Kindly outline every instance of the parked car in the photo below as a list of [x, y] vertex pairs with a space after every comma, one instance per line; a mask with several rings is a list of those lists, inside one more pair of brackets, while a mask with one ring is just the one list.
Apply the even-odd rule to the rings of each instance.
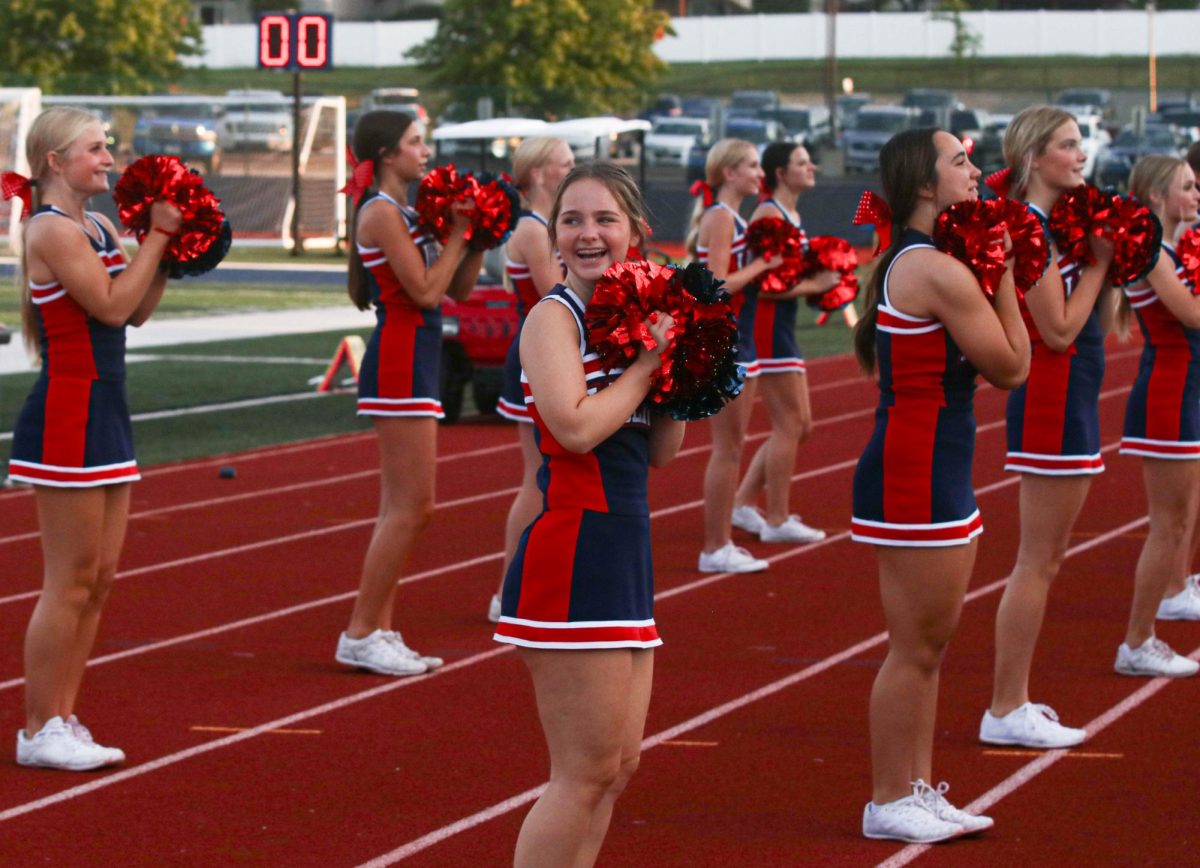
[[982, 171], [986, 175], [1004, 168], [1003, 145], [1004, 134], [1013, 117], [1011, 114], [991, 114], [986, 121], [977, 151], [972, 160]]
[[1094, 108], [1094, 113], [1100, 114], [1105, 120], [1113, 118], [1114, 109], [1111, 92], [1102, 88], [1079, 87], [1062, 90], [1055, 99], [1055, 104], [1062, 107], [1090, 106]]
[[722, 134], [725, 108], [720, 100], [712, 97], [686, 97], [682, 99], [681, 114], [684, 117], [704, 119], [708, 121], [710, 132], [714, 138], [720, 138]]
[[859, 111], [873, 101], [869, 93], [853, 93], [840, 95], [835, 98], [835, 116], [839, 140], [841, 132], [854, 126]]
[[896, 133], [918, 126], [920, 113], [918, 109], [899, 106], [869, 106], [860, 110], [854, 127], [845, 131], [842, 142], [846, 172], [878, 170], [879, 153], [885, 143]]
[[227, 92], [223, 125], [223, 144], [227, 150], [248, 150], [286, 152], [291, 151], [293, 140], [293, 119], [292, 102], [281, 91], [257, 90], [232, 90]]
[[424, 124], [429, 125], [429, 116], [421, 101], [418, 89], [407, 87], [386, 87], [371, 90], [362, 102], [362, 111], [385, 110], [408, 112]]
[[481, 275], [476, 287], [464, 301], [444, 300], [442, 304], [443, 322], [443, 338], [440, 372], [440, 392], [446, 423], [453, 423], [460, 417], [466, 389], [469, 384], [476, 409], [484, 413], [493, 413], [501, 390], [504, 364], [509, 344], [516, 333], [518, 322], [515, 294], [487, 275]]
[[1123, 190], [1127, 185], [1129, 173], [1138, 159], [1148, 154], [1160, 154], [1179, 157], [1181, 153], [1181, 143], [1175, 131], [1166, 126], [1147, 126], [1140, 132], [1132, 127], [1123, 128], [1114, 140], [1099, 153], [1095, 175], [1098, 186], [1112, 186]]
[[756, 146], [760, 155], [770, 143], [786, 139], [778, 122], [774, 120], [755, 117], [734, 116], [727, 119], [724, 137], [743, 139], [750, 142]]
[[696, 145], [709, 145], [713, 140], [708, 120], [701, 118], [673, 117], [660, 117], [655, 120], [652, 127], [646, 136], [644, 145], [647, 162], [652, 165], [686, 165], [689, 151]]
[[737, 116], [757, 117], [762, 109], [773, 109], [778, 107], [780, 102], [778, 95], [775, 91], [767, 90], [735, 90], [731, 95], [728, 112], [730, 118]]
[[219, 173], [222, 153], [219, 130], [222, 124], [223, 107], [211, 103], [187, 101], [168, 107], [146, 108], [138, 118], [134, 131], [133, 148], [138, 155], [155, 154], [177, 155], [187, 163], [202, 165], [206, 173]]
[[933, 126], [948, 129], [950, 125], [950, 112], [964, 107], [953, 93], [945, 90], [918, 88], [906, 91], [901, 102], [902, 107], [917, 109], [921, 112], [917, 122], [919, 126]]
[[760, 117], [772, 119], [778, 122], [785, 138], [799, 144], [803, 144], [811, 151], [817, 148], [832, 145], [833, 137], [830, 111], [824, 105], [802, 106], [784, 106], [777, 108], [761, 110]]
[[986, 146], [990, 146], [990, 141], [985, 144], [984, 140], [988, 119], [987, 113], [979, 109], [962, 108], [953, 110], [949, 113], [947, 130], [960, 139], [972, 163], [979, 166], [982, 158], [982, 151]]
[[1163, 124], [1173, 127], [1190, 142], [1200, 141], [1200, 107], [1189, 106], [1185, 104], [1174, 104], [1159, 108], [1159, 110], [1153, 117]]
[[659, 117], [677, 117], [683, 114], [682, 99], [676, 94], [660, 94], [651, 105], [641, 112], [638, 116], [644, 119], [652, 121]]

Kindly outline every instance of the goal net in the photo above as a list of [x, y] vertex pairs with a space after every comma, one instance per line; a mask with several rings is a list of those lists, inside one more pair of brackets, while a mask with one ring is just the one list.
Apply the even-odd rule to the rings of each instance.
[[[204, 175], [208, 186], [221, 201], [239, 246], [293, 247], [293, 215], [298, 214], [297, 227], [304, 248], [331, 249], [346, 239], [346, 198], [336, 192], [346, 183], [346, 110], [344, 97], [303, 97], [300, 105], [299, 208], [297, 212], [293, 178], [293, 106], [291, 97], [277, 91], [242, 91], [219, 96], [178, 95], [138, 96], [47, 95], [40, 98], [44, 105], [72, 105], [95, 111], [106, 126], [118, 173], [139, 157], [148, 154], [173, 154]], [[90, 207], [117, 219], [111, 196], [93, 198]], [[23, 153], [24, 130], [15, 133]], [[0, 164], [7, 168], [12, 162], [4, 158]], [[6, 127], [0, 113], [0, 131]], [[40, 109], [35, 105], [29, 119]]]
[[[36, 88], [0, 88], [0, 171], [15, 171], [23, 175], [29, 175], [29, 166], [26, 159], [25, 142], [29, 127], [41, 108], [41, 91]], [[23, 206], [18, 199], [5, 200], [0, 196], [0, 241], [14, 248]]]

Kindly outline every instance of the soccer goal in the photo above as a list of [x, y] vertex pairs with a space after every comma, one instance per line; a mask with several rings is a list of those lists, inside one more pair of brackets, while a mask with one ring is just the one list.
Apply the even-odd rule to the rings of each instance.
[[[41, 109], [41, 90], [36, 88], [0, 88], [0, 171], [15, 171], [24, 175], [29, 175], [29, 166], [26, 159], [25, 142], [30, 125]], [[23, 206], [18, 199], [8, 200], [0, 199], [0, 240], [14, 247], [20, 225]]]

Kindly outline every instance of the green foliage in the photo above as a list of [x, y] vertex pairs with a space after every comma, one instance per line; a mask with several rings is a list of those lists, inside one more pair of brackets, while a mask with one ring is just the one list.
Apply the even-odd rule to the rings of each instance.
[[183, 68], [178, 58], [200, 52], [200, 27], [191, 17], [191, 3], [187, 0], [5, 0], [0, 5], [0, 84], [37, 86], [50, 93], [147, 93], [175, 80]]
[[964, 19], [962, 13], [970, 10], [971, 4], [966, 0], [941, 0], [939, 10], [934, 13], [934, 18], [951, 22], [954, 33], [949, 47], [951, 55], [957, 59], [962, 59], [975, 56], [982, 44], [982, 37], [971, 28]]
[[534, 115], [559, 116], [598, 114], [634, 108], [646, 98], [666, 66], [651, 51], [656, 35], [670, 32], [668, 15], [654, 10], [650, 0], [448, 0], [435, 36], [410, 52], [435, 83], [451, 89], [456, 99], [469, 103], [481, 95], [491, 95], [497, 104]]

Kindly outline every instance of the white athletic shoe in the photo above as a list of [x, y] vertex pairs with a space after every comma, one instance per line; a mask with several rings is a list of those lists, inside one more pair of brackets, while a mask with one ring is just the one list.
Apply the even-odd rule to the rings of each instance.
[[23, 766], [75, 771], [87, 771], [113, 764], [113, 759], [109, 749], [80, 741], [60, 716], [54, 716], [31, 738], [26, 737], [23, 729], [18, 731], [16, 749], [16, 762]]
[[1156, 637], [1152, 636], [1137, 649], [1130, 649], [1126, 643], [1120, 644], [1114, 667], [1116, 672], [1125, 675], [1159, 677], [1186, 677], [1195, 675], [1200, 668], [1200, 664], [1174, 652], [1166, 643]]
[[403, 676], [424, 674], [430, 668], [417, 657], [401, 653], [389, 638], [386, 632], [378, 629], [360, 639], [353, 639], [343, 632], [339, 638], [336, 654], [337, 661], [347, 665], [386, 675]]
[[1200, 620], [1200, 577], [1194, 574], [1187, 577], [1184, 589], [1177, 594], [1163, 599], [1158, 607], [1157, 618], [1163, 620]]
[[826, 538], [826, 532], [806, 525], [795, 515], [791, 515], [778, 526], [773, 526], [765, 521], [759, 533], [761, 541], [765, 543], [798, 543], [805, 544], [817, 542]]
[[918, 779], [914, 784], [915, 794], [922, 798], [939, 818], [957, 824], [963, 828], [965, 834], [974, 834], [993, 827], [995, 822], [991, 817], [971, 814], [954, 806], [945, 796], [949, 788], [948, 783], [942, 782], [935, 788]]
[[1047, 705], [1028, 702], [1001, 717], [996, 717], [989, 710], [984, 712], [979, 731], [979, 740], [987, 744], [1004, 745], [1018, 745], [1033, 748], [1055, 749], [1075, 746], [1085, 740], [1087, 734], [1084, 729], [1067, 727], [1061, 724], [1055, 711]]
[[442, 666], [444, 662], [443, 658], [422, 655], [407, 646], [398, 631], [384, 631], [384, 636], [400, 654], [409, 659], [418, 660], [426, 666], [427, 670], [431, 671]]
[[75, 737], [80, 741], [89, 745], [98, 747], [102, 750], [107, 751], [110, 757], [109, 764], [118, 764], [125, 761], [126, 756], [120, 748], [107, 747], [97, 744], [88, 728], [81, 723], [74, 713], [67, 718], [65, 723]]
[[487, 616], [488, 621], [492, 623], [498, 623], [500, 619], [502, 610], [500, 595], [493, 595], [490, 599], [488, 607]]
[[763, 515], [756, 507], [747, 505], [734, 508], [731, 517], [732, 526], [753, 534], [758, 534], [767, 523]]
[[767, 561], [755, 558], [750, 552], [729, 542], [721, 548], [711, 553], [702, 552], [699, 556], [698, 568], [700, 572], [719, 573], [727, 572], [744, 573], [766, 570], [769, 565]]
[[924, 798], [917, 794], [917, 786], [914, 782], [914, 794], [880, 805], [870, 802], [864, 808], [862, 830], [865, 837], [875, 839], [897, 840], [913, 843], [931, 843], [953, 839], [964, 834], [966, 830], [959, 824], [938, 816]]

